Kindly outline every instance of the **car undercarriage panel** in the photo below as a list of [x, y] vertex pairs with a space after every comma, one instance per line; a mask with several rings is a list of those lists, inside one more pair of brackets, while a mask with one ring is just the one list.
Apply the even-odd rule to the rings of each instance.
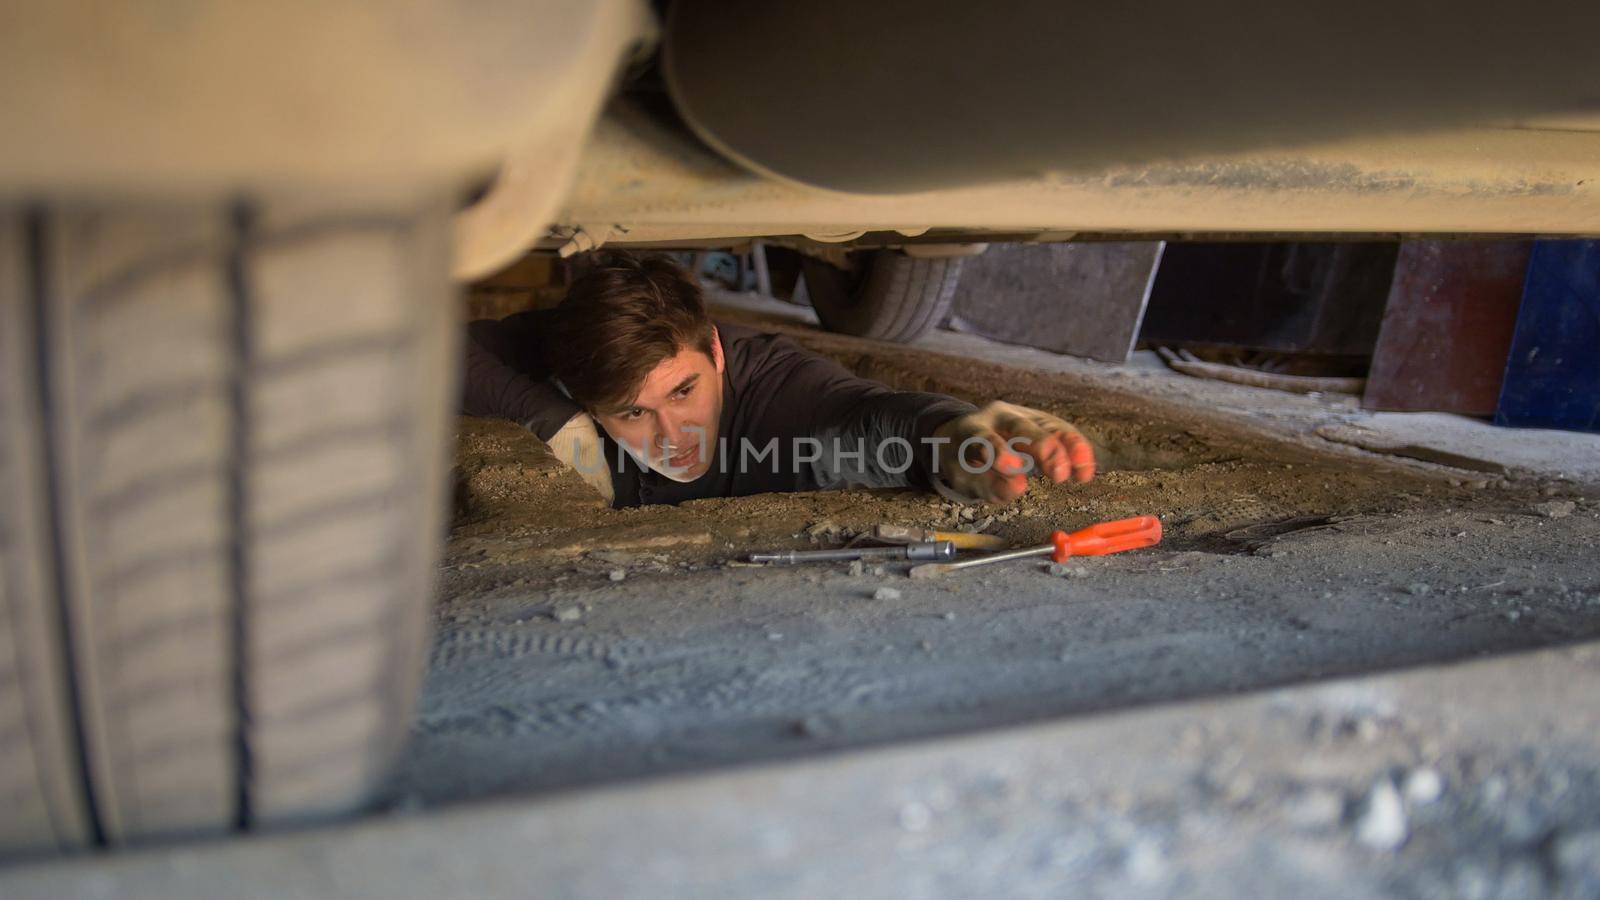
[[987, 4], [941, 5], [936, 15], [912, 0], [733, 5], [683, 0], [670, 9], [663, 47], [664, 76], [680, 113], [704, 140], [750, 169], [796, 183], [850, 192], [900, 192], [1100, 170], [1108, 166], [1285, 147], [1359, 135], [1380, 135], [1594, 108], [1597, 64], [1591, 36], [1600, 30], [1600, 6], [1553, 1], [1518, 6], [1478, 3], [1439, 5], [1420, 0], [1290, 4], [1257, 1], [1082, 6], [1041, 0], [1006, 5], [1003, 16]]

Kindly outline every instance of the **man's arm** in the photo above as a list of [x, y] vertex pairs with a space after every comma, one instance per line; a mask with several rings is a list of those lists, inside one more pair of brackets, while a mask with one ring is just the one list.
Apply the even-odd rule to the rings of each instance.
[[549, 445], [555, 456], [572, 467], [609, 502], [613, 502], [615, 489], [594, 421], [581, 406], [565, 395], [546, 374], [538, 355], [537, 331], [540, 313], [532, 312], [513, 315], [501, 320], [477, 320], [468, 326], [462, 410], [463, 414], [508, 419], [520, 424]]
[[478, 320], [468, 325], [462, 412], [467, 415], [508, 419], [519, 423], [547, 442], [577, 414], [583, 413], [582, 408], [560, 391], [546, 374], [537, 352], [538, 313], [520, 313], [501, 320]]
[[793, 437], [817, 440], [821, 457], [811, 464], [812, 479], [818, 489], [845, 485], [931, 488], [936, 456], [933, 438], [940, 425], [976, 410], [972, 404], [944, 395], [894, 390], [878, 382], [856, 376], [837, 363], [781, 337], [773, 338], [750, 388], [767, 395], [767, 417], [784, 417], [792, 426], [773, 430]]
[[940, 394], [898, 391], [854, 375], [833, 362], [779, 337], [770, 344], [770, 366], [765, 379], [773, 396], [768, 408], [799, 421], [798, 434], [819, 440], [820, 457], [810, 466], [814, 486], [822, 488], [854, 484], [870, 487], [906, 486], [937, 487], [947, 496], [986, 501], [1009, 501], [1025, 492], [1030, 473], [1057, 483], [1091, 481], [1095, 468], [1093, 448], [1075, 427], [1051, 413], [997, 401], [978, 407]]

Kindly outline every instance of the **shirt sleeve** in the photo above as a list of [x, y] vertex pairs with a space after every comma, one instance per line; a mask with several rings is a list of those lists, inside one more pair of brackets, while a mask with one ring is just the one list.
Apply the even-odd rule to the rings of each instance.
[[480, 320], [468, 324], [461, 412], [467, 415], [492, 417], [512, 420], [527, 428], [542, 440], [548, 441], [573, 417], [584, 412], [583, 408], [564, 394], [548, 375], [539, 358], [537, 338], [538, 313], [521, 313], [499, 320]]
[[787, 338], [773, 338], [759, 389], [770, 394], [769, 414], [791, 416], [798, 425], [795, 436], [814, 438], [819, 459], [810, 465], [816, 486], [821, 489], [851, 485], [867, 487], [932, 487], [936, 446], [931, 440], [936, 429], [949, 420], [976, 410], [974, 405], [943, 394], [894, 390], [876, 381], [856, 376], [834, 361], [803, 348]]

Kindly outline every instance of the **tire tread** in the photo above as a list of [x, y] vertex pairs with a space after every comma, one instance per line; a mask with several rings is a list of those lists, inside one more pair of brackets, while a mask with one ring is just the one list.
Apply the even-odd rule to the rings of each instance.
[[808, 293], [823, 325], [830, 330], [889, 342], [912, 343], [939, 325], [948, 315], [963, 266], [964, 258], [916, 258], [892, 250], [873, 251], [863, 277], [852, 288], [849, 275], [820, 260], [808, 258], [803, 261]]
[[[0, 831], [0, 853], [132, 842], [296, 821], [352, 810], [371, 796], [403, 738], [420, 676], [442, 507], [453, 352], [443, 213], [277, 220], [218, 206], [50, 213], [42, 217], [47, 266], [30, 268], [21, 216], [0, 220], [0, 677], [16, 698], [0, 690], [0, 790], [14, 799]], [[29, 326], [26, 274], [46, 273], [48, 392], [27, 371]], [[68, 487], [54, 504], [60, 527], [49, 529], [36, 485], [48, 465]], [[257, 632], [305, 644], [260, 654], [250, 639]], [[340, 724], [316, 741], [305, 724], [332, 709]], [[64, 580], [53, 585], [51, 559], [59, 546]], [[307, 555], [308, 536], [339, 553]], [[54, 455], [33, 446], [48, 425]], [[338, 772], [307, 787], [307, 769]], [[73, 754], [73, 723], [82, 731], [82, 753]], [[366, 584], [348, 577], [356, 567], [372, 575]], [[311, 400], [337, 396], [332, 412]]]

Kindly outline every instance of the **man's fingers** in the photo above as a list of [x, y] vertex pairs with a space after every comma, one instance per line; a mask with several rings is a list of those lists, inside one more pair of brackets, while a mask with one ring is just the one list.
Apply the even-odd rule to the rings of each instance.
[[1022, 496], [1027, 490], [1026, 476], [1021, 474], [1006, 476], [998, 472], [992, 472], [989, 479], [990, 499], [1001, 502], [1008, 502]]
[[1055, 474], [1057, 469], [1064, 467], [1055, 460], [1058, 453], [1053, 436], [1044, 428], [1020, 415], [1004, 415], [996, 424], [996, 430], [1004, 437], [1007, 447], [1028, 457], [1032, 464], [1030, 473], [1037, 472], [1058, 481], [1062, 479]]
[[949, 457], [953, 464], [946, 475], [947, 481], [959, 490], [987, 501], [1007, 501], [1016, 498], [1026, 491], [1026, 481], [1029, 468], [1028, 461], [1010, 449], [998, 433], [991, 430], [984, 430], [968, 436], [953, 447]]
[[1072, 480], [1079, 483], [1086, 483], [1093, 479], [1095, 472], [1095, 459], [1092, 446], [1075, 428], [1062, 433], [1070, 463]]
[[993, 468], [998, 472], [1006, 476], [1020, 475], [1025, 477], [1029, 472], [1031, 468], [1029, 461], [1022, 456], [1007, 449], [1003, 444], [997, 447], [998, 454]]
[[1075, 427], [1051, 414], [1007, 404], [997, 403], [957, 422], [964, 428], [954, 429], [950, 437], [962, 436], [939, 455], [951, 463], [946, 479], [965, 493], [990, 501], [1010, 501], [1027, 492], [1027, 476], [1035, 472], [1058, 483], [1069, 481], [1085, 483], [1093, 479], [1096, 467], [1093, 446]]
[[1040, 412], [1032, 421], [1019, 416], [1007, 416], [999, 426], [1017, 449], [1026, 451], [1033, 458], [1040, 473], [1058, 483], [1068, 480], [1083, 483], [1092, 480], [1095, 470], [1094, 456], [1092, 446], [1077, 429], [1064, 421]]
[[1050, 436], [1046, 443], [1042, 461], [1042, 471], [1054, 482], [1059, 483], [1068, 479], [1071, 473], [1070, 451], [1064, 436], [1059, 434]]
[[989, 499], [1005, 502], [1015, 499], [1027, 491], [1027, 476], [1033, 467], [1028, 459], [1011, 450], [1008, 445], [1000, 440], [998, 435], [992, 434], [988, 437], [993, 441], [993, 464], [984, 479], [989, 493]]
[[[1078, 429], [1065, 421], [1040, 412], [1038, 424], [1050, 430], [1061, 447], [1067, 460], [1070, 477], [1074, 482], [1085, 483], [1092, 480], [1096, 469], [1093, 447]], [[1057, 482], [1065, 479], [1058, 477]]]

